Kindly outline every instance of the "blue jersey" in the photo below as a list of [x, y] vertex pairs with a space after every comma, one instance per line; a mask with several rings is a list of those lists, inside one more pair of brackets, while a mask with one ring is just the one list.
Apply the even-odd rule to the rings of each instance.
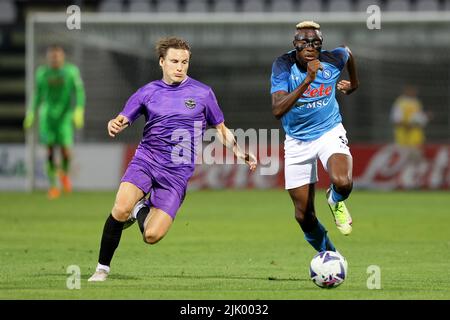
[[[287, 135], [299, 140], [306, 141], [314, 140], [333, 128], [341, 122], [342, 118], [339, 111], [339, 106], [335, 96], [336, 84], [345, 65], [349, 56], [348, 50], [342, 46], [331, 51], [321, 51], [319, 58], [324, 70], [319, 70], [315, 79], [292, 108], [281, 117], [283, 127]], [[271, 79], [271, 94], [278, 91], [292, 92], [303, 82], [307, 75], [307, 70], [300, 67], [296, 61], [296, 51], [293, 50], [277, 58], [273, 64]]]

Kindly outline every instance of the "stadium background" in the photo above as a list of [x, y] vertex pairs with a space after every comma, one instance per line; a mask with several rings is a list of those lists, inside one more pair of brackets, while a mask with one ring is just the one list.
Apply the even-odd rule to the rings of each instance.
[[[33, 84], [29, 80], [37, 65], [45, 62], [45, 47], [52, 43], [61, 43], [68, 52], [67, 59], [80, 66], [87, 93], [86, 124], [84, 130], [78, 132], [73, 172], [75, 189], [114, 189], [132, 150], [140, 138], [143, 120], [114, 141], [105, 134], [105, 122], [120, 110], [128, 97], [140, 86], [158, 77], [160, 72], [153, 49], [154, 42], [163, 35], [177, 34], [190, 40], [194, 54], [189, 74], [213, 86], [226, 117], [227, 126], [236, 129], [281, 129], [280, 122], [271, 115], [269, 93], [271, 64], [274, 58], [291, 49], [292, 28], [298, 19], [310, 17], [321, 22], [325, 38], [325, 49], [348, 43], [356, 57], [361, 85], [356, 93], [347, 97], [337, 94], [355, 161], [355, 186], [363, 188], [449, 188], [448, 140], [450, 129], [450, 100], [448, 89], [450, 84], [449, 1], [364, 1], [343, 0], [329, 1], [287, 0], [277, 1], [255, 0], [219, 1], [202, 0], [184, 1], [109, 0], [101, 1], [6, 1], [1, 2], [2, 9], [0, 101], [1, 122], [0, 137], [2, 189], [23, 189], [46, 188], [43, 160], [45, 151], [36, 146], [36, 135], [27, 139], [22, 128], [24, 112]], [[428, 167], [403, 173], [402, 157], [390, 145], [393, 141], [393, 131], [389, 120], [390, 108], [405, 84], [417, 85], [425, 110], [433, 114], [433, 119], [426, 128]], [[266, 188], [282, 186], [282, 143], [278, 177], [264, 177], [258, 182], [239, 179], [239, 167], [225, 166], [200, 168], [205, 174], [195, 176], [190, 188], [257, 187]], [[66, 9], [71, 3], [80, 5], [82, 30], [69, 30], [65, 27]], [[367, 6], [377, 4], [383, 12], [381, 30], [371, 30], [366, 27]], [[82, 15], [97, 12], [109, 15], [105, 23], [93, 23]], [[27, 40], [25, 20], [37, 12], [33, 19], [33, 43]], [[58, 12], [63, 19], [46, 19], [40, 12]], [[321, 188], [328, 182], [320, 165]], [[32, 62], [24, 54], [28, 42], [28, 54]], [[278, 138], [281, 143], [284, 137], [281, 130]], [[36, 176], [30, 178], [31, 168]], [[139, 15], [149, 13], [149, 18]], [[25, 141], [29, 147], [23, 149]]]

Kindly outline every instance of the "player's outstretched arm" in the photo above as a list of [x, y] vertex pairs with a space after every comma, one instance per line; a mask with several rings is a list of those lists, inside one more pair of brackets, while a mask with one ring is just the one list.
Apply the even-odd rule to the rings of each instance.
[[108, 131], [108, 134], [112, 137], [114, 137], [119, 133], [125, 129], [129, 125], [129, 121], [128, 118], [122, 115], [118, 115], [115, 119], [111, 119], [108, 123], [107, 127]]
[[225, 126], [223, 122], [215, 126], [218, 132], [218, 137], [222, 144], [228, 148], [232, 149], [235, 155], [239, 158], [244, 160], [249, 166], [251, 171], [254, 171], [256, 169], [257, 163], [256, 157], [251, 153], [244, 153], [236, 141], [234, 136], [229, 129]]
[[339, 81], [337, 85], [337, 89], [341, 91], [343, 93], [348, 95], [354, 92], [359, 86], [359, 80], [357, 75], [355, 59], [351, 51], [348, 47], [345, 46], [345, 47], [349, 54], [349, 58], [346, 65], [350, 80], [343, 80]]
[[297, 101], [297, 100], [301, 98], [303, 94], [308, 88], [311, 83], [315, 80], [317, 73], [319, 69], [323, 70], [323, 67], [318, 59], [308, 62], [307, 67], [307, 75], [302, 83], [296, 89], [289, 93], [285, 91], [277, 91], [272, 94], [272, 112], [275, 117], [279, 119], [293, 107]]

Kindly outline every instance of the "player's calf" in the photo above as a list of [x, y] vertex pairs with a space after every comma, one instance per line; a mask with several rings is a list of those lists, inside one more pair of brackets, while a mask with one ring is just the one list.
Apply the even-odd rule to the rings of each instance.
[[298, 209], [299, 208], [296, 208], [295, 213], [295, 218], [301, 228], [304, 232], [308, 232], [315, 227], [317, 223], [317, 219], [314, 211], [310, 211], [306, 212]]
[[316, 216], [314, 211], [303, 211], [296, 208], [295, 217], [301, 228], [304, 234], [305, 239], [313, 248], [319, 252], [324, 251], [334, 251], [336, 250], [333, 244], [327, 235], [327, 231], [323, 225], [321, 225]]

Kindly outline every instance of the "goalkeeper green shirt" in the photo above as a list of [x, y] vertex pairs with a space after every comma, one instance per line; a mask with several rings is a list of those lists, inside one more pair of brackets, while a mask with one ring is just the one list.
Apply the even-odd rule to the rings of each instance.
[[85, 94], [83, 84], [78, 67], [69, 63], [65, 63], [61, 68], [55, 69], [45, 65], [38, 68], [36, 74], [36, 85], [34, 98], [32, 107], [33, 112], [39, 109], [40, 122], [47, 122], [47, 125], [53, 126], [62, 125], [71, 125], [71, 120], [73, 115], [74, 107], [84, 107], [85, 103]]

